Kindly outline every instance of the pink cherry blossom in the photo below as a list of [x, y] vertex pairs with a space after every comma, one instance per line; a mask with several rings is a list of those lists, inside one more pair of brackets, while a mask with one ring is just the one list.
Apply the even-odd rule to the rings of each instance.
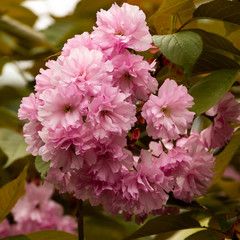
[[70, 126], [77, 126], [83, 122], [82, 117], [85, 114], [84, 109], [86, 106], [86, 101], [84, 97], [74, 84], [71, 84], [65, 87], [60, 85], [53, 89], [46, 90], [40, 95], [40, 99], [43, 101], [43, 105], [38, 106], [38, 119], [42, 124], [44, 126], [49, 128], [54, 129], [58, 127], [62, 127], [66, 129]]
[[143, 51], [147, 50], [151, 47], [152, 39], [145, 21], [146, 17], [142, 10], [139, 10], [139, 6], [135, 6], [125, 3], [120, 8], [115, 2], [108, 11], [102, 10], [97, 13], [97, 27], [94, 27], [94, 31], [91, 35], [94, 39], [96, 43], [100, 45], [104, 50], [108, 49], [112, 50], [115, 49], [119, 52], [126, 48], [130, 48], [139, 51]]
[[51, 60], [50, 60], [45, 64], [47, 68], [48, 69], [40, 69], [40, 73], [36, 76], [36, 82], [35, 89], [37, 98], [42, 92], [43, 92], [48, 89], [53, 89], [57, 86], [53, 84], [55, 77], [56, 79], [57, 77], [56, 82], [58, 81], [60, 76], [59, 77], [56, 73], [60, 71], [60, 67], [57, 61]]
[[1, 239], [7, 237], [11, 235], [12, 231], [11, 227], [8, 220], [6, 219], [4, 219], [0, 224], [0, 237]]
[[102, 52], [97, 50], [90, 50], [84, 46], [79, 46], [78, 48], [74, 48], [70, 50], [69, 56], [65, 57], [59, 56], [58, 60], [61, 67], [60, 74], [61, 72], [61, 78], [60, 82], [65, 84], [67, 83], [74, 82], [80, 90], [89, 95], [95, 95], [99, 90], [100, 86], [108, 84], [112, 81], [112, 76], [109, 74], [113, 69], [111, 62], [104, 60], [104, 56]]
[[147, 100], [149, 93], [155, 93], [157, 89], [158, 83], [156, 79], [151, 76], [149, 71], [154, 71], [154, 63], [150, 65], [148, 62], [144, 61], [142, 56], [131, 54], [127, 51], [125, 51], [121, 54], [119, 54], [112, 58], [111, 60], [114, 66], [113, 77], [113, 86], [119, 86], [123, 93], [130, 94], [132, 101], [136, 103], [136, 99]]
[[30, 121], [30, 122], [25, 124], [23, 128], [24, 138], [25, 136], [25, 141], [28, 145], [27, 149], [25, 149], [33, 155], [36, 156], [39, 154], [39, 150], [44, 144], [44, 143], [39, 135], [39, 133], [42, 129], [43, 127], [39, 121]]
[[190, 137], [186, 137], [181, 139], [177, 141], [177, 146], [182, 148], [186, 150], [189, 155], [192, 159], [188, 162], [189, 166], [185, 170], [184, 174], [179, 175], [177, 178], [177, 186], [173, 192], [175, 197], [180, 199], [186, 202], [190, 202], [194, 200], [195, 196], [200, 196], [206, 193], [207, 189], [210, 185], [213, 178], [214, 174], [212, 170], [215, 166], [215, 159], [211, 153], [207, 152], [201, 141], [198, 133], [192, 130]]
[[13, 217], [16, 223], [12, 225], [12, 231], [11, 235], [25, 234], [30, 232], [37, 231], [44, 229], [49, 229], [64, 230], [74, 234], [77, 227], [76, 220], [70, 216], [63, 216], [63, 209], [61, 205], [50, 199], [53, 193], [53, 186], [45, 183], [43, 186], [37, 186], [33, 183], [28, 183], [30, 184], [26, 184], [26, 195], [19, 199], [17, 203], [12, 210]]
[[119, 195], [119, 202], [117, 202], [122, 210], [131, 215], [136, 214], [134, 215], [143, 214], [148, 214], [155, 210], [161, 209], [168, 199], [168, 195], [166, 192], [172, 191], [173, 185], [173, 177], [166, 177], [162, 171], [158, 166], [158, 163], [154, 161], [150, 152], [145, 151], [147, 150], [141, 150], [141, 162], [135, 166], [136, 170], [129, 172], [125, 172], [122, 181], [122, 189], [120, 193], [121, 197]]
[[237, 102], [234, 97], [230, 92], [227, 92], [219, 102], [205, 113], [206, 115], [211, 117], [214, 118], [213, 122], [208, 128], [204, 129], [201, 133], [201, 138], [204, 144], [207, 148], [211, 148], [222, 147], [230, 140], [233, 134], [233, 128], [229, 123], [229, 122], [233, 122], [238, 123], [240, 122], [239, 115], [240, 117], [240, 103]]
[[98, 139], [106, 138], [112, 133], [120, 135], [125, 134], [133, 126], [136, 121], [136, 116], [135, 118], [136, 110], [136, 106], [126, 101], [126, 98], [129, 96], [120, 92], [118, 88], [113, 87], [103, 86], [98, 96], [93, 99], [89, 106], [89, 112], [88, 116], [87, 121], [91, 123], [94, 129], [94, 136]]
[[144, 105], [142, 109], [142, 116], [146, 119], [147, 123], [147, 133], [155, 139], [159, 138], [163, 138], [178, 139], [179, 135], [185, 133], [186, 129], [190, 127], [194, 116], [194, 113], [188, 110], [193, 104], [193, 99], [187, 92], [186, 87], [182, 86], [178, 86], [174, 80], [166, 79], [162, 86], [160, 88], [158, 92], [158, 97], [152, 94], [149, 99]]
[[61, 54], [64, 56], [69, 56], [72, 49], [74, 48], [78, 48], [82, 46], [83, 46], [91, 50], [95, 49], [96, 50], [100, 50], [100, 47], [96, 44], [95, 44], [90, 35], [88, 32], [85, 32], [80, 35], [76, 35], [72, 38], [70, 39], [68, 39], [67, 43], [65, 43]]
[[19, 119], [24, 120], [22, 119], [27, 119], [31, 121], [33, 120], [37, 120], [37, 101], [35, 96], [32, 92], [29, 97], [24, 97], [22, 100], [22, 104], [21, 102], [20, 108], [18, 112], [18, 115]]

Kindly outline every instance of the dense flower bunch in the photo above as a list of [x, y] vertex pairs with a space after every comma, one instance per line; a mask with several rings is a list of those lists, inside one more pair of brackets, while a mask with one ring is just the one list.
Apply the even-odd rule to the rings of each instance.
[[[189, 202], [205, 193], [213, 177], [214, 158], [207, 148], [215, 147], [206, 135], [212, 139], [215, 133], [212, 126], [200, 135], [192, 130], [188, 135], [186, 129], [190, 129], [194, 118], [194, 113], [188, 110], [193, 106], [193, 99], [188, 93], [186, 87], [179, 85], [173, 80], [168, 79], [159, 87], [156, 79], [151, 76], [150, 72], [154, 70], [155, 61], [150, 64], [134, 51], [147, 51], [151, 47], [152, 39], [145, 21], [145, 15], [138, 7], [124, 3], [121, 8], [115, 3], [108, 11], [102, 10], [98, 12], [96, 26], [91, 34], [86, 32], [71, 39], [65, 44], [60, 55], [56, 61], [51, 60], [46, 63], [47, 70], [41, 69], [40, 73], [36, 78], [35, 94], [23, 99], [19, 112], [19, 118], [28, 120], [24, 127], [24, 137], [29, 146], [27, 150], [34, 155], [40, 155], [45, 162], [50, 161], [50, 169], [47, 175], [47, 180], [54, 184], [60, 191], [73, 193], [75, 197], [84, 200], [89, 200], [92, 205], [102, 204], [105, 210], [116, 214], [122, 211], [128, 219], [132, 214], [143, 220], [147, 214], [166, 213], [172, 210], [164, 207], [171, 191], [176, 198]], [[230, 118], [231, 107], [239, 109], [239, 104], [229, 94], [214, 109], [206, 113], [212, 116], [219, 112], [213, 123], [215, 129], [221, 119], [225, 127], [232, 128], [226, 121], [235, 121], [238, 116]], [[126, 143], [134, 134], [139, 132], [139, 124], [141, 129], [145, 128], [148, 135], [152, 139], [146, 149], [139, 149], [139, 155]], [[134, 141], [140, 142], [139, 133]], [[230, 133], [223, 141], [230, 138]], [[132, 147], [137, 149], [137, 144]]]
[[26, 234], [35, 231], [46, 229], [50, 229], [64, 231], [75, 234], [76, 233], [77, 225], [76, 219], [72, 217], [67, 215], [63, 215], [63, 207], [56, 202], [50, 199], [53, 193], [53, 186], [49, 184], [45, 184], [41, 186], [38, 186], [33, 183], [26, 183], [26, 193], [23, 197], [19, 199], [17, 203], [14, 207], [11, 212], [13, 216], [14, 222], [12, 225], [6, 218], [0, 225], [0, 238], [22, 234]]

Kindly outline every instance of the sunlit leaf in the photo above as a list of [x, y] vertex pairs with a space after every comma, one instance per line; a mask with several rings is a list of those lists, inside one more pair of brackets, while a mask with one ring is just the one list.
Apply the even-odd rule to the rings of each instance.
[[0, 190], [0, 222], [2, 222], [6, 216], [7, 216], [18, 200], [21, 197], [25, 194], [25, 180], [27, 173], [28, 166], [27, 164], [19, 176], [14, 180], [10, 182], [3, 186]]
[[187, 240], [204, 240], [202, 239], [207, 240], [220, 240], [224, 238], [224, 235], [218, 233], [213, 230], [209, 229], [205, 230], [203, 230], [195, 233], [184, 239]]
[[61, 231], [51, 230], [43, 230], [41, 231], [33, 232], [26, 235], [30, 240], [47, 240], [45, 239], [54, 240], [77, 240], [78, 238], [77, 236], [72, 234]]
[[198, 115], [194, 120], [192, 125], [192, 129], [196, 131], [200, 132], [204, 129], [210, 126], [211, 122], [212, 124], [211, 120], [206, 117], [202, 115]]
[[4, 167], [7, 167], [12, 164], [15, 160], [25, 157], [30, 154], [26, 151], [26, 149], [27, 145], [24, 140], [23, 136], [10, 129], [0, 128], [0, 147], [1, 149], [8, 158], [7, 162]]
[[224, 95], [230, 88], [235, 81], [237, 80], [238, 74], [238, 70], [236, 69], [225, 69], [214, 72], [203, 78], [199, 81], [189, 90], [189, 94], [193, 96], [194, 98], [194, 106], [190, 109], [196, 113], [200, 114], [206, 111], [216, 104]]
[[202, 42], [201, 37], [197, 34], [193, 32], [189, 31], [182, 31], [184, 32], [180, 32], [170, 35], [157, 35], [153, 36], [153, 40], [155, 45], [159, 48], [160, 52], [170, 61], [183, 69], [186, 76], [186, 77], [190, 77], [189, 76], [195, 63], [200, 55], [202, 51]]
[[216, 183], [222, 176], [226, 167], [227, 167], [232, 158], [240, 146], [240, 135], [234, 135], [231, 140], [230, 142], [225, 148], [216, 158], [216, 165], [214, 169], [213, 170], [216, 174], [213, 179], [212, 184]]
[[50, 168], [50, 162], [46, 162], [42, 160], [41, 156], [37, 156], [35, 159], [35, 166], [37, 170], [41, 175], [41, 178], [44, 179], [46, 177], [47, 173], [47, 172]]
[[211, 18], [226, 21], [237, 24], [240, 24], [240, 2], [223, 0], [216, 0], [209, 2], [210, 3], [203, 4], [197, 8], [193, 14], [194, 19], [195, 18]]
[[201, 227], [199, 223], [194, 219], [188, 216], [178, 215], [163, 215], [150, 220], [134, 233], [125, 239], [126, 240], [135, 239], [137, 238], [155, 234], [168, 232], [180, 230], [184, 229], [195, 228]]
[[192, 17], [192, 14], [195, 9], [195, 8], [194, 4], [192, 0], [164, 0], [159, 2], [161, 3], [161, 4], [158, 10], [148, 19], [148, 23], [154, 27], [156, 29], [157, 33], [162, 34], [170, 33], [169, 29], [174, 28], [171, 30], [178, 28], [182, 25]]

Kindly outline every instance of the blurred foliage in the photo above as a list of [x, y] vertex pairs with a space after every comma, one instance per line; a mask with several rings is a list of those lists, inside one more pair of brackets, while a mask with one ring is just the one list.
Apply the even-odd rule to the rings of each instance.
[[[17, 113], [21, 99], [33, 91], [34, 79], [49, 57], [54, 59], [68, 39], [85, 31], [91, 32], [96, 20], [96, 12], [102, 8], [107, 10], [115, 1], [119, 4], [123, 2], [138, 5], [146, 14], [151, 33], [155, 35], [154, 40], [160, 51], [154, 54], [159, 63], [157, 78], [160, 82], [167, 78], [173, 78], [178, 82], [191, 87], [190, 93], [195, 97], [195, 105], [193, 109], [198, 115], [193, 128], [200, 129], [206, 128], [210, 121], [200, 114], [212, 106], [229, 90], [240, 97], [239, 80], [240, 46], [240, 2], [223, 0], [132, 0], [124, 1], [98, 0], [83, 0], [78, 3], [72, 14], [64, 17], [54, 17], [54, 23], [42, 31], [35, 30], [34, 25], [38, 18], [34, 13], [21, 5], [24, 0], [1, 0], [0, 5], [0, 75], [8, 63], [16, 64], [20, 61], [30, 60], [33, 64], [28, 68], [19, 68], [23, 77], [30, 73], [30, 79], [26, 78], [24, 88], [11, 84], [9, 76], [3, 75], [7, 84], [3, 85], [0, 80], [0, 184], [0, 221], [4, 218], [10, 211], [17, 199], [24, 194], [24, 179], [38, 181], [45, 176], [49, 166], [43, 163], [39, 158], [34, 162], [34, 158], [25, 151], [26, 146], [21, 135], [24, 122], [18, 120]], [[225, 168], [230, 164], [240, 173], [240, 144], [238, 124], [235, 134], [228, 146], [216, 152], [216, 174], [213, 184], [206, 195], [199, 198], [193, 203], [187, 204], [173, 198], [169, 199], [168, 206], [174, 206], [181, 209], [179, 216], [162, 216], [151, 218], [144, 226], [139, 226], [132, 222], [126, 223], [121, 216], [114, 218], [103, 213], [101, 207], [91, 207], [87, 201], [84, 205], [84, 219], [86, 240], [105, 239], [115, 240], [140, 238], [144, 240], [152, 239], [151, 235], [156, 235], [154, 239], [188, 239], [222, 239], [226, 237], [233, 239], [240, 239], [240, 183], [236, 180], [222, 177]], [[76, 239], [75, 236], [55, 231], [43, 231], [24, 236], [10, 237], [5, 239], [29, 239], [33, 240], [48, 239]], [[60, 195], [56, 192], [55, 199], [64, 205], [67, 212], [73, 216], [76, 212], [76, 201], [72, 196]], [[149, 52], [143, 54], [148, 59], [153, 56]], [[25, 164], [31, 159], [28, 173]], [[174, 44], [169, 44], [174, 39]]]

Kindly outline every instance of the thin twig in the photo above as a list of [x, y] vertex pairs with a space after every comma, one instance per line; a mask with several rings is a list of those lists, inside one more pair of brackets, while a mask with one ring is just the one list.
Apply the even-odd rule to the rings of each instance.
[[83, 201], [81, 200], [79, 200], [78, 203], [77, 217], [78, 225], [78, 240], [84, 240], [84, 235], [83, 220]]

